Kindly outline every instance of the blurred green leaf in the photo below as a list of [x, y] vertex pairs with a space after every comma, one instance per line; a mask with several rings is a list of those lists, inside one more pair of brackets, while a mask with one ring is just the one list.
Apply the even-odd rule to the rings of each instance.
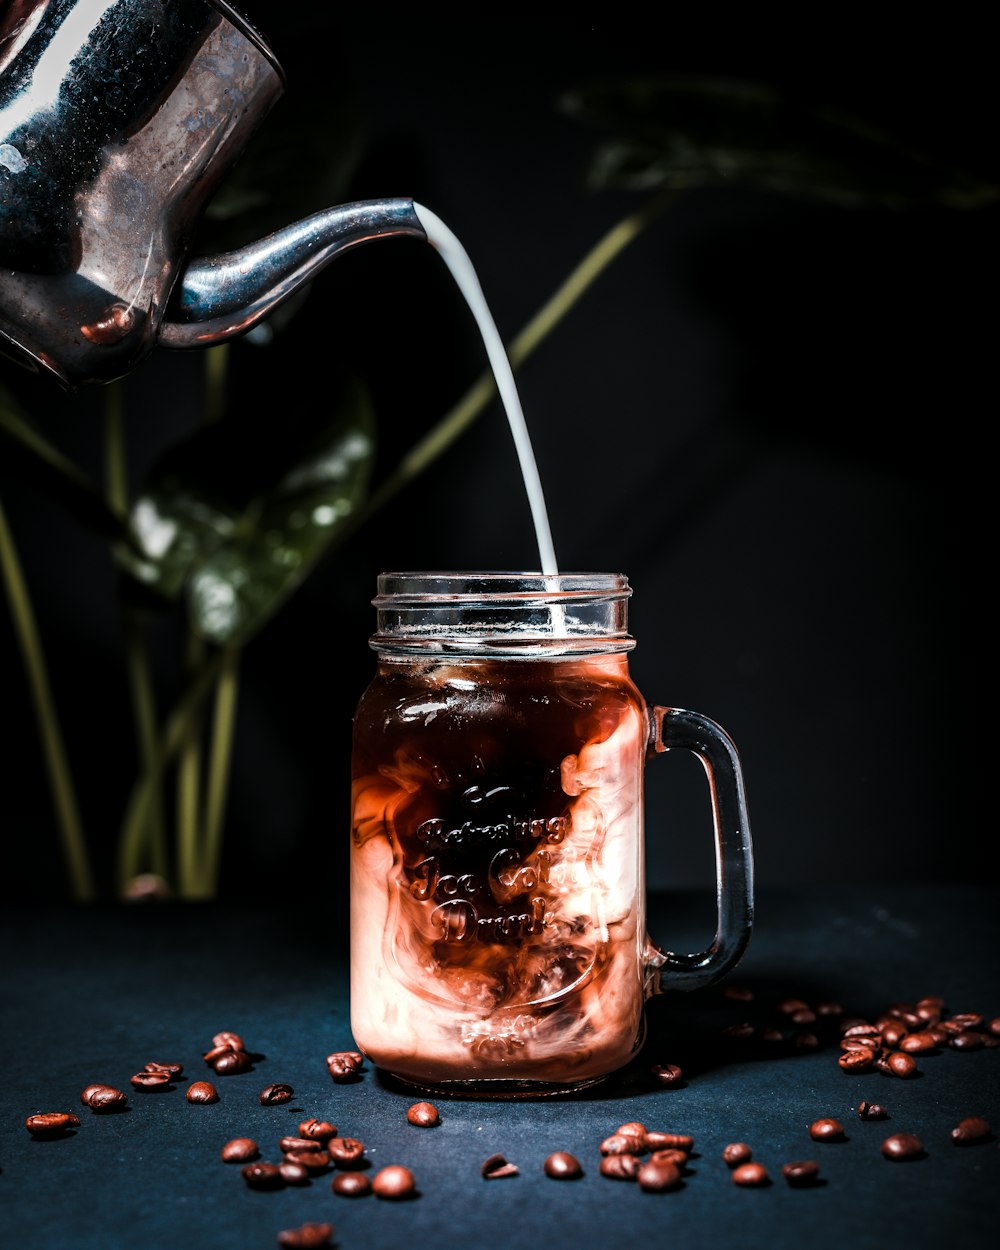
[[972, 208], [1000, 199], [1000, 188], [920, 151], [865, 120], [785, 94], [766, 84], [709, 78], [683, 77], [590, 85], [569, 93], [561, 100], [562, 110], [604, 132], [587, 173], [588, 184], [595, 189], [686, 189], [743, 185], [853, 207], [903, 208], [925, 206]]
[[252, 431], [228, 418], [213, 424], [171, 450], [158, 465], [132, 508], [131, 524], [145, 556], [142, 560], [124, 557], [124, 564], [133, 577], [171, 599], [185, 593], [192, 623], [201, 635], [216, 643], [242, 644], [249, 640], [304, 580], [346, 521], [365, 499], [375, 448], [374, 417], [367, 389], [353, 377], [346, 383], [332, 419], [317, 423], [313, 413], [296, 422], [286, 420], [279, 439], [269, 430]]

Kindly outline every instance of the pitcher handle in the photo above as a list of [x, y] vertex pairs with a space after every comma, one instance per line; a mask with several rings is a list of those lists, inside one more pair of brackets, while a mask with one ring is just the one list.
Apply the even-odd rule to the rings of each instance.
[[717, 724], [701, 714], [681, 709], [656, 706], [651, 709], [649, 756], [681, 747], [698, 755], [704, 768], [710, 789], [716, 849], [717, 901], [717, 932], [709, 948], [695, 954], [679, 954], [659, 948], [647, 937], [645, 954], [646, 996], [652, 996], [668, 988], [686, 991], [702, 988], [718, 980], [738, 962], [749, 941], [753, 920], [753, 855], [742, 771], [737, 750], [727, 733]]

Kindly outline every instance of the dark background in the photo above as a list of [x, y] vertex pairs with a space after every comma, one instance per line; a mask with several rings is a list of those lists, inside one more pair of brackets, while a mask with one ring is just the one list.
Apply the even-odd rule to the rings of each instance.
[[[702, 711], [727, 727], [743, 757], [760, 880], [772, 885], [864, 879], [979, 880], [993, 844], [977, 806], [987, 575], [982, 540], [994, 333], [996, 208], [848, 209], [738, 186], [687, 193], [614, 263], [518, 375], [562, 569], [624, 570], [632, 583], [633, 674], [648, 699]], [[457, 21], [452, 12], [246, 4], [286, 68], [288, 124], [334, 96], [352, 99], [366, 136], [349, 198], [409, 194], [438, 213], [468, 249], [502, 335], [512, 337], [600, 236], [644, 197], [585, 189], [583, 175], [596, 135], [555, 107], [561, 92], [592, 79], [637, 74], [705, 74], [761, 81], [868, 116], [953, 163], [994, 178], [992, 75], [986, 71], [984, 33], [951, 8], [946, 26], [813, 19], [812, 28], [685, 21], [666, 11], [658, 31], [637, 10], [569, 10], [540, 22], [527, 8]], [[319, 569], [244, 652], [222, 893], [342, 896], [347, 847], [350, 715], [370, 675], [375, 575], [386, 568], [532, 568], [538, 560], [508, 428], [497, 405]], [[321, 403], [333, 353], [353, 359], [373, 386], [381, 431], [376, 483], [465, 390], [486, 364], [470, 315], [432, 249], [400, 239], [347, 255], [322, 274], [289, 330], [266, 349], [242, 343], [232, 349], [229, 401], [256, 446], [280, 445], [283, 424], [299, 405]], [[112, 890], [111, 846], [136, 766], [109, 552], [18, 473], [0, 447], [0, 490], [26, 569], [102, 889]], [[7, 613], [0, 610], [6, 893], [23, 897], [66, 892], [30, 705]], [[694, 759], [669, 757], [650, 768], [649, 868], [658, 887], [708, 886], [713, 872], [704, 781]], [[135, 485], [161, 449], [197, 425], [202, 358], [159, 351], [127, 381], [130, 472]], [[4, 377], [62, 450], [100, 476], [100, 392], [68, 397], [4, 365]], [[175, 697], [183, 642], [176, 612], [157, 623], [153, 641], [162, 706]]]

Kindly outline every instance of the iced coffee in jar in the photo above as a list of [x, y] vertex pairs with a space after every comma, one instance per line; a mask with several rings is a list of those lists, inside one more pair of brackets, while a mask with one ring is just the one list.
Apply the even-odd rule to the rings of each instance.
[[[377, 598], [376, 675], [359, 702], [354, 727], [351, 854], [351, 1018], [356, 1045], [386, 1074], [424, 1089], [453, 1094], [528, 1096], [582, 1089], [623, 1067], [642, 1043], [644, 1000], [666, 983], [684, 989], [720, 977], [742, 954], [751, 921], [749, 834], [737, 754], [719, 726], [696, 714], [647, 706], [628, 672], [627, 580], [618, 574], [382, 574]], [[643, 865], [643, 774], [647, 755], [674, 745], [699, 752], [710, 774], [718, 837], [728, 871], [716, 942], [700, 955], [665, 955], [645, 933]]]

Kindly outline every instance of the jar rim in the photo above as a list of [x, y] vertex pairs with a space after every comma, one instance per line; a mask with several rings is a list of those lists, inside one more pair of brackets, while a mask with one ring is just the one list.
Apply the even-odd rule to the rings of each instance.
[[629, 598], [632, 592], [625, 574], [598, 572], [564, 572], [549, 574], [532, 571], [431, 571], [383, 572], [377, 579], [377, 595], [371, 602], [377, 607], [445, 603], [463, 604], [488, 603], [571, 603], [582, 599], [593, 600]]

